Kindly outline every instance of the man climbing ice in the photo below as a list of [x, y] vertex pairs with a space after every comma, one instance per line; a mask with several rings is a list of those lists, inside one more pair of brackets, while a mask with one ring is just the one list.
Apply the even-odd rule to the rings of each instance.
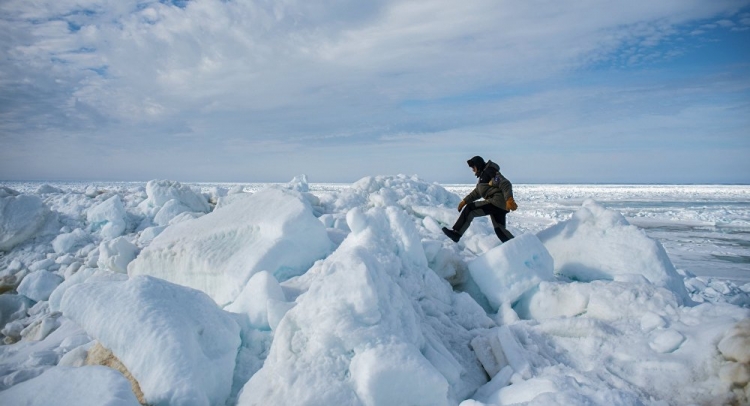
[[[467, 161], [478, 179], [477, 185], [458, 205], [459, 217], [451, 230], [443, 226], [442, 230], [452, 241], [457, 242], [469, 227], [474, 218], [489, 215], [496, 235], [503, 243], [515, 237], [506, 229], [506, 216], [509, 212], [517, 209], [512, 192], [512, 184], [500, 173], [498, 165], [491, 161], [485, 162], [481, 156], [475, 156]], [[484, 200], [476, 201], [482, 197]]]

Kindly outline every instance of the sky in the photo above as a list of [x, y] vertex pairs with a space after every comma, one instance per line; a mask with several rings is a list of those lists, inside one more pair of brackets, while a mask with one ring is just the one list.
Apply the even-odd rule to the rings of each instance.
[[440, 0], [386, 1], [325, 0], [1, 0], [0, 5], [0, 180], [90, 180], [141, 181], [167, 179], [188, 182], [285, 182], [304, 173], [310, 182], [353, 182], [365, 176], [406, 174], [441, 183], [471, 183], [476, 181], [465, 161], [476, 154], [499, 163], [502, 173], [515, 183], [750, 183], [750, 0], [513, 1], [497, 0], [454, 1]]

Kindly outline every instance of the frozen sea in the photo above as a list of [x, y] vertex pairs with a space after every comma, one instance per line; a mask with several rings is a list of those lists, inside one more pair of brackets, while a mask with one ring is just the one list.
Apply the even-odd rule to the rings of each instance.
[[[288, 183], [82, 182], [0, 182], [0, 378], [0, 404], [119, 405], [155, 404], [238, 405], [294, 404], [503, 406], [510, 405], [620, 405], [749, 404], [750, 382], [750, 186], [699, 185], [514, 185], [519, 209], [508, 215], [508, 227], [518, 237], [500, 245], [487, 218], [479, 218], [456, 245], [440, 231], [455, 220], [457, 202], [473, 188], [473, 184], [438, 184], [400, 175], [366, 177], [352, 184], [308, 183], [304, 175]], [[109, 364], [108, 350], [122, 365]]]
[[[591, 198], [607, 208], [622, 213], [630, 223], [644, 229], [649, 236], [662, 242], [676, 268], [699, 276], [725, 279], [742, 284], [750, 282], [750, 185], [628, 185], [546, 184], [516, 184], [514, 190], [520, 208], [508, 217], [510, 229], [519, 232], [537, 232], [557, 222], [567, 219], [579, 208], [585, 199]], [[145, 182], [48, 182], [0, 182], [0, 186], [6, 186], [22, 192], [33, 192], [45, 183], [65, 190], [80, 191], [91, 185], [106, 189], [142, 186]], [[216, 187], [227, 188], [241, 187], [248, 193], [265, 188], [270, 183], [234, 183], [182, 182], [188, 185], [206, 190]], [[351, 183], [309, 183], [310, 193], [317, 194], [349, 188]], [[472, 191], [474, 184], [440, 184], [461, 197]]]

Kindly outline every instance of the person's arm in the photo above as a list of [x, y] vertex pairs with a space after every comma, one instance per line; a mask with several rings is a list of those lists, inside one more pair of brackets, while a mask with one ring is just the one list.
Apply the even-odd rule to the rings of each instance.
[[458, 211], [461, 211], [465, 205], [473, 202], [480, 198], [480, 194], [477, 187], [476, 187], [459, 203], [458, 207]]
[[505, 199], [506, 203], [506, 210], [513, 211], [517, 209], [518, 207], [514, 199], [512, 189], [512, 185], [510, 181], [504, 178], [500, 183], [499, 187]]

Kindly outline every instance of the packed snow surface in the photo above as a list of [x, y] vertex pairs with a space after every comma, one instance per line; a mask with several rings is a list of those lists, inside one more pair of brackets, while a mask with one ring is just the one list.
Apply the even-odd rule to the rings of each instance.
[[[472, 185], [441, 185], [401, 175], [366, 177], [350, 185], [309, 184], [303, 175], [286, 184], [189, 184], [157, 179], [144, 184], [10, 184], [0, 187], [0, 325], [0, 398], [3, 404], [138, 405], [134, 387], [150, 405], [287, 405], [620, 405], [747, 404], [750, 397], [750, 290], [747, 248], [750, 212], [750, 187], [533, 185], [515, 185], [514, 190], [520, 209], [507, 217], [514, 239], [501, 245], [486, 218], [477, 219], [456, 245], [439, 230], [457, 219], [456, 205]], [[109, 349], [128, 373], [95, 364], [94, 346]]]

